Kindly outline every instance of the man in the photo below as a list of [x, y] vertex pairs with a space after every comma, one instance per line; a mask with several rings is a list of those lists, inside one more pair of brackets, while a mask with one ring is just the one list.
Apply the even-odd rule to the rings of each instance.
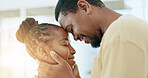
[[[75, 40], [85, 41], [85, 43], [89, 43], [94, 47], [99, 47], [100, 45], [100, 52], [98, 52], [98, 55], [94, 58], [94, 62], [92, 70], [91, 75], [92, 78], [148, 78], [148, 23], [134, 16], [130, 15], [122, 15], [109, 9], [104, 5], [102, 1], [98, 0], [59, 0], [55, 10], [55, 18], [66, 31], [72, 34]], [[64, 72], [55, 72], [60, 74], [54, 77], [56, 78], [77, 78], [79, 77], [78, 73], [78, 69], [74, 75], [71, 68], [70, 70], [66, 62], [62, 59], [61, 59], [59, 55], [54, 52], [53, 53], [53, 59], [55, 59], [59, 64], [57, 67], [64, 71], [65, 68], [68, 71]], [[44, 73], [44, 77], [46, 78], [50, 77], [47, 75], [52, 73], [52, 71], [56, 71], [56, 67], [53, 65], [49, 65], [44, 63], [41, 63], [42, 68], [39, 67], [39, 72], [43, 72], [43, 70], [48, 70], [43, 68], [45, 64], [47, 69], [48, 68], [52, 68], [51, 72]], [[73, 73], [66, 76], [68, 77], [64, 77], [65, 73], [71, 73]], [[59, 65], [63, 64], [62, 66]]]

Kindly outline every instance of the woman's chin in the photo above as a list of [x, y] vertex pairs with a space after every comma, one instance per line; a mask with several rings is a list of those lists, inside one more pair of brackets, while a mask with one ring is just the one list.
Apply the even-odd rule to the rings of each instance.
[[75, 63], [74, 59], [69, 59], [68, 62], [71, 67], [73, 67], [73, 66]]
[[74, 64], [70, 64], [70, 67], [73, 68]]

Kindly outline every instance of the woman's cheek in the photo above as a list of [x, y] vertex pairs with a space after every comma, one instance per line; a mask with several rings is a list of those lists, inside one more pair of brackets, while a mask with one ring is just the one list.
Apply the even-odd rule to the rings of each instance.
[[68, 47], [66, 47], [64, 46], [62, 50], [63, 50], [62, 53], [63, 54], [62, 57], [66, 60], [67, 60], [69, 55], [69, 51]]
[[62, 47], [58, 47], [56, 52], [62, 56], [65, 60], [67, 60], [69, 55], [69, 51], [68, 47], [64, 46]]

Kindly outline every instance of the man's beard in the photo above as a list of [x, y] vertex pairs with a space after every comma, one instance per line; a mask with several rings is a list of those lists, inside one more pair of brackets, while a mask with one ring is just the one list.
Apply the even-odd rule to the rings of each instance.
[[92, 38], [91, 39], [91, 46], [94, 48], [100, 47], [101, 39], [98, 39], [100, 38], [96, 35]]
[[100, 45], [103, 35], [101, 31], [99, 33], [100, 35], [95, 34], [91, 39], [90, 37], [91, 41], [91, 46], [94, 48], [100, 47]]

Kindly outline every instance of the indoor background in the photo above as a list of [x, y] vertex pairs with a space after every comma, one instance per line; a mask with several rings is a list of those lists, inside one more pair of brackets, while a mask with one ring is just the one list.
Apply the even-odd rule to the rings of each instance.
[[[56, 4], [58, 0], [0, 0], [0, 78], [32, 78], [36, 73], [37, 75], [37, 65], [36, 61], [29, 56], [25, 49], [25, 46], [21, 43], [16, 40], [15, 35], [16, 32], [19, 26], [23, 20], [27, 17], [33, 17], [41, 23], [45, 22], [60, 25], [55, 21], [54, 16], [54, 9]], [[148, 22], [148, 0], [103, 0], [104, 3], [111, 9], [120, 13], [124, 15], [127, 14], [131, 14], [136, 16]], [[99, 48], [91, 48], [91, 46], [89, 45], [84, 44], [84, 42], [77, 41], [77, 42], [74, 41], [71, 35], [70, 34], [70, 38], [72, 46], [76, 49], [75, 60], [78, 65], [81, 77], [84, 78], [90, 78], [90, 75], [93, 62], [93, 57], [96, 56], [96, 55], [99, 50]]]

